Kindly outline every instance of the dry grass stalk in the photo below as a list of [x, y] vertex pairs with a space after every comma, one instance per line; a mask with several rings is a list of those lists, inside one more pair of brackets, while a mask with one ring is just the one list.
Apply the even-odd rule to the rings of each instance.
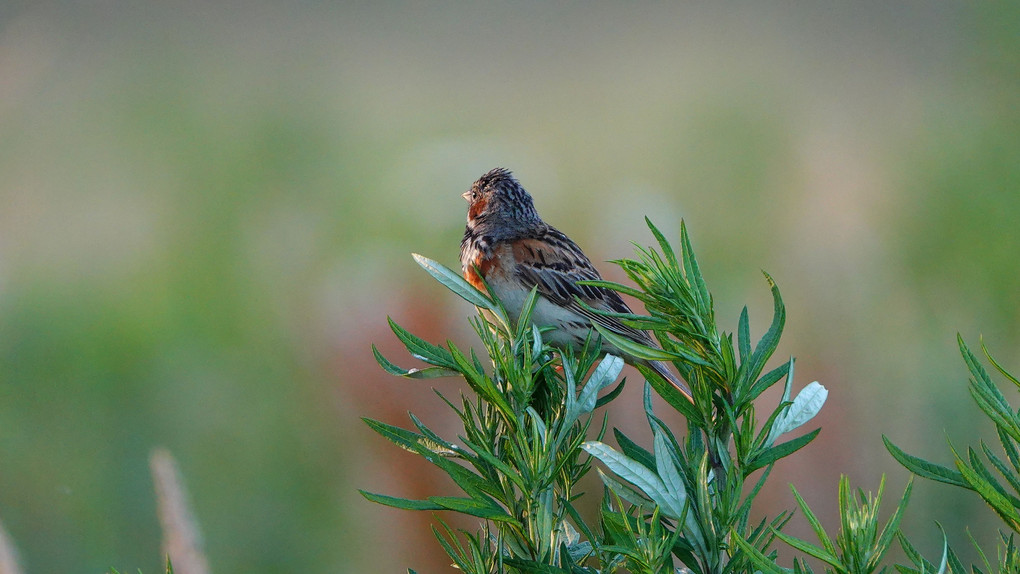
[[17, 553], [15, 548], [3, 526], [0, 522], [0, 574], [21, 574], [22, 571], [19, 566], [17, 557]]
[[153, 477], [157, 499], [157, 508], [163, 534], [163, 551], [165, 556], [169, 556], [176, 574], [209, 574], [208, 563], [202, 550], [202, 541], [197, 522], [191, 511], [187, 493], [173, 457], [166, 449], [158, 448], [153, 450], [150, 459], [150, 466]]

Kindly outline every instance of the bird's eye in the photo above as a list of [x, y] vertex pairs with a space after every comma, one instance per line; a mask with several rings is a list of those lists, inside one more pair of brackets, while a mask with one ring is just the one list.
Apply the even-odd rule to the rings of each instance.
[[473, 201], [477, 200], [479, 196], [479, 192], [476, 190], [472, 190], [471, 193], [471, 200]]

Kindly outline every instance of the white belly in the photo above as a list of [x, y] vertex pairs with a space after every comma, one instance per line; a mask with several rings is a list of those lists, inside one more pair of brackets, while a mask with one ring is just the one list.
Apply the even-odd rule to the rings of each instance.
[[[554, 304], [544, 297], [539, 296], [531, 316], [532, 323], [541, 327], [552, 327], [552, 331], [546, 332], [543, 336], [544, 340], [554, 346], [562, 347], [567, 346], [581, 347], [590, 329], [590, 321], [584, 316]], [[523, 289], [500, 289], [493, 287], [494, 293], [503, 304], [511, 320], [516, 322], [520, 315], [526, 299], [530, 292]]]

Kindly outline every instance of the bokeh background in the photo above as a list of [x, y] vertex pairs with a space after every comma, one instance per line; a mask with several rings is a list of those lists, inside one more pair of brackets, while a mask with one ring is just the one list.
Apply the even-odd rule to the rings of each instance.
[[[28, 572], [161, 571], [160, 536], [147, 460], [153, 447], [168, 447], [180, 461], [215, 572], [448, 572], [428, 529], [431, 517], [375, 507], [358, 496], [357, 487], [412, 497], [453, 492], [451, 484], [419, 460], [369, 432], [360, 416], [404, 425], [408, 409], [448, 435], [457, 431], [430, 386], [386, 376], [371, 360], [372, 341], [398, 363], [413, 364], [385, 327], [387, 314], [426, 338], [471, 344], [467, 305], [432, 282], [409, 258], [418, 251], [455, 267], [466, 207], [459, 195], [489, 167], [513, 168], [548, 221], [574, 237], [596, 262], [633, 255], [631, 242], [650, 243], [642, 218], [647, 214], [675, 240], [681, 218], [687, 222], [725, 330], [734, 330], [740, 308], [748, 303], [755, 337], [769, 324], [772, 303], [760, 268], [776, 277], [788, 306], [787, 332], [776, 359], [797, 355], [796, 385], [818, 380], [830, 390], [819, 440], [777, 469], [757, 511], [770, 516], [793, 505], [787, 484], [793, 482], [833, 530], [838, 475], [871, 490], [886, 472], [892, 501], [908, 479], [880, 444], [884, 433], [907, 450], [949, 464], [948, 435], [961, 448], [991, 434], [967, 394], [955, 333], [976, 347], [981, 334], [1005, 367], [1020, 371], [1020, 4], [1007, 2], [564, 3], [268, 2], [4, 2], [0, 7], [0, 516]], [[938, 519], [962, 554], [972, 559], [965, 526], [992, 551], [997, 522], [974, 495], [918, 481], [904, 527], [917, 545], [934, 557], [941, 548]], [[614, 408], [613, 421], [639, 437], [640, 386], [632, 383]], [[456, 397], [457, 381], [434, 381], [435, 388]], [[803, 518], [794, 518], [791, 532], [809, 536]]]

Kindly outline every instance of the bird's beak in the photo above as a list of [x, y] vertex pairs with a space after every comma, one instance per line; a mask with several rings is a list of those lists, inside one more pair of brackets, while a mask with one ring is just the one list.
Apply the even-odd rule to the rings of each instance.
[[470, 194], [471, 194], [470, 190], [462, 194], [462, 196], [466, 201], [470, 201]]

